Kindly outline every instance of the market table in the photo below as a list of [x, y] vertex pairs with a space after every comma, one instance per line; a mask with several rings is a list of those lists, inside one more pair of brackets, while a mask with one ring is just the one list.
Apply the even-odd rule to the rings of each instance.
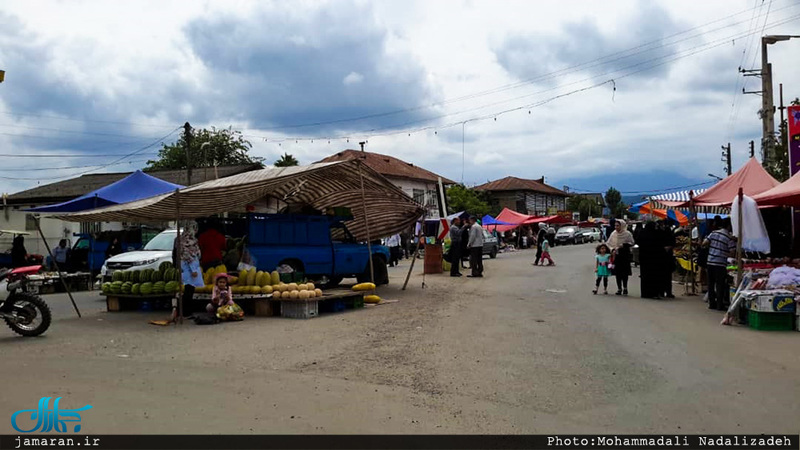
[[[53, 293], [64, 286], [61, 283], [57, 272], [46, 272], [44, 273], [29, 276], [28, 281], [28, 286], [32, 288], [33, 292], [40, 295]], [[65, 273], [61, 272], [65, 282], [71, 291], [81, 291], [90, 290], [91, 286], [91, 273], [87, 272]]]

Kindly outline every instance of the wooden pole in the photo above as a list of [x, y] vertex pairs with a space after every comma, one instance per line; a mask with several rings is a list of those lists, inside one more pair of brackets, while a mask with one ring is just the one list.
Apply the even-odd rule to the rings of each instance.
[[[417, 237], [417, 239], [415, 251], [412, 257], [412, 261], [407, 274], [405, 281], [401, 290], [405, 290], [409, 281], [412, 272], [414, 267], [415, 262], [418, 257], [420, 245], [420, 241], [423, 235], [422, 230]], [[461, 261], [459, 261], [454, 263], [456, 263], [460, 265]]]
[[371, 250], [371, 239], [370, 232], [369, 223], [367, 215], [367, 207], [366, 203], [365, 194], [364, 181], [361, 166], [362, 162], [357, 160], [358, 166], [358, 170], [360, 179], [362, 203], [367, 242], [369, 257], [369, 261], [370, 279], [373, 284], [375, 283], [373, 262], [373, 258]]
[[696, 291], [695, 284], [696, 278], [693, 249], [692, 222], [694, 223], [694, 227], [697, 228], [699, 237], [699, 228], [697, 219], [697, 215], [694, 204], [693, 195], [693, 190], [689, 190], [689, 196], [690, 214], [692, 217], [689, 229], [689, 254], [691, 273], [691, 295], [696, 295]]
[[[181, 236], [180, 217], [181, 219], [180, 206], [179, 189], [176, 188], [175, 192], [176, 204], [176, 215], [177, 217], [176, 222], [177, 236], [176, 234], [177, 249], [176, 258], [179, 265], [178, 269], [182, 276], [182, 245]], [[177, 303], [178, 307], [178, 315], [177, 322], [183, 324], [183, 283], [180, 283], [179, 296]]]
[[740, 186], [738, 193], [738, 220], [737, 218], [738, 225], [737, 248], [737, 253], [736, 257], [737, 265], [737, 285], [741, 283], [743, 274], [742, 259], [743, 245], [742, 241], [743, 233], [743, 190]]
[[69, 297], [74, 308], [79, 318], [83, 317], [82, 316], [75, 302], [68, 285], [64, 279], [59, 266], [51, 251], [50, 247], [46, 240], [41, 228], [40, 223], [40, 218], [36, 216], [35, 220], [36, 226], [40, 236], [47, 250], [48, 254], [53, 262], [57, 271], [60, 280]]

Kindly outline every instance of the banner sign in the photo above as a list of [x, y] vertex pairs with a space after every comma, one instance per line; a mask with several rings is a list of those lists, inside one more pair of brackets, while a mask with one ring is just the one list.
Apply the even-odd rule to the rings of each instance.
[[790, 176], [800, 171], [800, 106], [790, 106], [787, 108], [788, 112], [788, 128]]

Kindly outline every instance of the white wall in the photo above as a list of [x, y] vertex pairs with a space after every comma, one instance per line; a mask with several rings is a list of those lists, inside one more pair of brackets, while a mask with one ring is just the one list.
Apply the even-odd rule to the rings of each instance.
[[403, 178], [387, 177], [390, 181], [400, 188], [408, 195], [414, 199], [414, 189], [425, 191], [425, 200], [423, 206], [425, 206], [427, 210], [427, 218], [439, 218], [439, 199], [436, 193], [436, 183], [413, 180]]
[[[29, 254], [47, 255], [47, 250], [42, 241], [36, 228], [27, 223], [25, 209], [34, 207], [34, 205], [0, 207], [0, 229], [20, 231], [26, 231], [31, 234], [25, 237], [25, 247]], [[71, 246], [78, 239], [72, 234], [81, 232], [81, 224], [51, 218], [41, 217], [41, 224], [42, 230], [51, 249], [56, 246], [61, 239], [68, 239]], [[13, 237], [5, 234], [0, 237], [0, 252], [10, 251]], [[122, 224], [117, 222], [101, 223], [101, 230], [123, 230]]]

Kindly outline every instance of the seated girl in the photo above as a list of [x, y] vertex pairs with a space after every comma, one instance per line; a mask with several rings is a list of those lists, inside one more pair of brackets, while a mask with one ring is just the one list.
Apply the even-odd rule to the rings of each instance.
[[231, 290], [228, 284], [228, 275], [224, 273], [216, 274], [215, 280], [215, 284], [213, 289], [211, 302], [206, 306], [206, 310], [210, 313], [216, 313], [218, 308], [225, 305], [233, 305], [234, 303], [232, 297]]

